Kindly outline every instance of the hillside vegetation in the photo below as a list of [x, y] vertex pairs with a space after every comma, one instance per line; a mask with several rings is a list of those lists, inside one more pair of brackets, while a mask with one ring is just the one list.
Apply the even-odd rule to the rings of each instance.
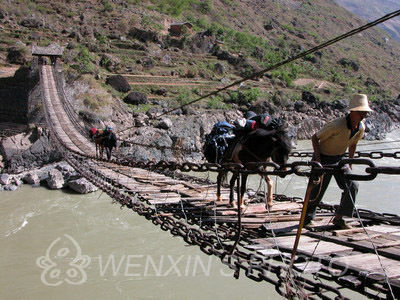
[[[115, 99], [123, 99], [129, 92], [117, 92], [105, 83], [109, 74], [123, 74], [134, 91], [144, 93], [151, 101], [142, 101], [140, 105], [131, 105], [132, 110], [147, 110], [154, 106], [169, 107], [186, 102], [198, 96], [319, 44], [333, 37], [366, 23], [331, 0], [201, 0], [101, 0], [73, 1], [15, 0], [0, 2], [0, 67], [30, 64], [30, 46], [35, 44], [44, 46], [56, 42], [66, 47], [63, 59], [69, 78], [77, 78], [84, 74], [95, 78], [99, 87], [109, 91]], [[252, 102], [263, 100], [278, 102], [292, 102], [300, 99], [303, 91], [311, 92], [321, 99], [331, 101], [346, 98], [352, 93], [359, 92], [367, 93], [372, 100], [395, 99], [400, 93], [400, 45], [381, 29], [374, 28], [272, 72], [255, 81], [248, 82], [238, 91], [233, 90], [204, 101], [202, 108], [221, 109], [232, 107], [245, 108]], [[172, 22], [191, 22], [194, 30], [184, 29], [180, 36], [173, 36], [167, 31]], [[94, 104], [95, 99], [85, 100], [89, 108], [101, 109], [102, 102]]]

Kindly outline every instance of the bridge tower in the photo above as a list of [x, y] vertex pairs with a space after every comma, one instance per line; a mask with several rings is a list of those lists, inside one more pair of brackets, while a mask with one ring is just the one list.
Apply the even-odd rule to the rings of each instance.
[[55, 43], [53, 43], [48, 46], [44, 47], [37, 46], [33, 45], [32, 48], [32, 56], [37, 59], [34, 59], [34, 64], [41, 65], [49, 64], [49, 60], [47, 59], [50, 59], [50, 64], [54, 66], [56, 66], [59, 60], [59, 58], [61, 58], [63, 54], [64, 48], [59, 45]]

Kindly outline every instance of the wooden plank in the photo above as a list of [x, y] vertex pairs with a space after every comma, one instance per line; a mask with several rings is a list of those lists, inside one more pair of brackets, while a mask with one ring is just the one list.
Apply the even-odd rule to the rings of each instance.
[[[301, 236], [298, 248], [298, 252], [311, 256], [312, 255], [328, 255], [333, 253], [342, 252], [350, 252], [353, 250], [352, 248], [324, 241], [319, 241], [316, 239], [305, 236]], [[283, 237], [268, 238], [259, 240], [258, 239], [258, 243], [266, 244], [272, 247], [276, 247], [281, 248], [287, 250], [291, 250], [293, 247], [295, 239], [295, 236], [287, 236]]]
[[149, 199], [150, 198], [155, 199], [159, 199], [176, 198], [181, 199], [180, 195], [176, 193], [148, 193], [142, 196], [147, 199]]
[[396, 246], [400, 246], [400, 240], [393, 240], [395, 241], [390, 241], [383, 244], [378, 245], [376, 246], [378, 249], [392, 247]]
[[149, 200], [147, 201], [151, 204], [154, 205], [165, 204], [163, 205], [174, 204], [178, 203], [182, 200], [180, 198], [169, 198], [167, 199], [163, 199]]
[[281, 251], [280, 251], [276, 249], [266, 248], [268, 249], [264, 249], [258, 250], [256, 251], [258, 255], [259, 254], [264, 256], [273, 257], [279, 256], [281, 255]]
[[323, 267], [323, 265], [321, 263], [317, 262], [308, 261], [306, 262], [293, 264], [295, 265], [293, 266], [301, 272], [305, 273], [309, 273], [313, 274], [319, 272]]
[[357, 233], [356, 235], [348, 237], [348, 240], [351, 241], [360, 241], [364, 240], [371, 239], [382, 236], [382, 233], [369, 234], [361, 233]]
[[[381, 256], [378, 259], [377, 255], [370, 253], [365, 253], [361, 254], [352, 255], [336, 258], [332, 260], [333, 265], [339, 266], [343, 268], [347, 268], [355, 270], [361, 272], [369, 272], [375, 275], [384, 276], [385, 272], [389, 278], [400, 276], [400, 262], [398, 261]], [[384, 271], [382, 268], [383, 265]]]
[[[333, 236], [332, 233], [309, 232], [305, 235], [312, 237], [338, 244], [354, 248], [354, 249], [359, 250], [364, 252], [375, 253], [375, 250], [372, 243], [368, 241], [363, 240], [363, 241], [354, 242], [348, 241], [347, 237], [343, 236]], [[400, 249], [397, 247], [390, 247], [388, 248], [377, 249], [378, 253], [382, 256], [389, 258], [395, 259], [400, 261]], [[375, 245], [383, 244], [389, 240], [383, 239], [380, 241], [374, 241]]]
[[[277, 234], [296, 234], [298, 228], [299, 222], [297, 221], [291, 221], [287, 222], [269, 223], [263, 223], [263, 228], [267, 233], [272, 234], [272, 233]], [[302, 232], [304, 233], [308, 232], [308, 231], [305, 227]]]

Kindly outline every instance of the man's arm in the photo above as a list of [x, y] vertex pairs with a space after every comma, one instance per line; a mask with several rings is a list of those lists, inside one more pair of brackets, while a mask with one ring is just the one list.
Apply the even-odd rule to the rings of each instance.
[[[357, 144], [353, 144], [349, 146], [349, 157], [350, 159], [354, 158], [354, 155], [356, 151]], [[352, 169], [352, 165], [350, 163], [349, 165], [350, 169]]]
[[314, 152], [313, 158], [314, 160], [319, 162], [321, 161], [320, 154], [320, 146], [319, 139], [315, 133], [312, 137], [312, 144]]

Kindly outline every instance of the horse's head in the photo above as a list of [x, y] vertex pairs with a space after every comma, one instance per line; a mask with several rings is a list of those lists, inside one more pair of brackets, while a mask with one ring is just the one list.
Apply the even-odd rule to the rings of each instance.
[[291, 153], [293, 143], [286, 130], [277, 130], [273, 137], [274, 142], [274, 146], [271, 153], [271, 157], [274, 162], [282, 166], [286, 164], [289, 157], [290, 151]]

